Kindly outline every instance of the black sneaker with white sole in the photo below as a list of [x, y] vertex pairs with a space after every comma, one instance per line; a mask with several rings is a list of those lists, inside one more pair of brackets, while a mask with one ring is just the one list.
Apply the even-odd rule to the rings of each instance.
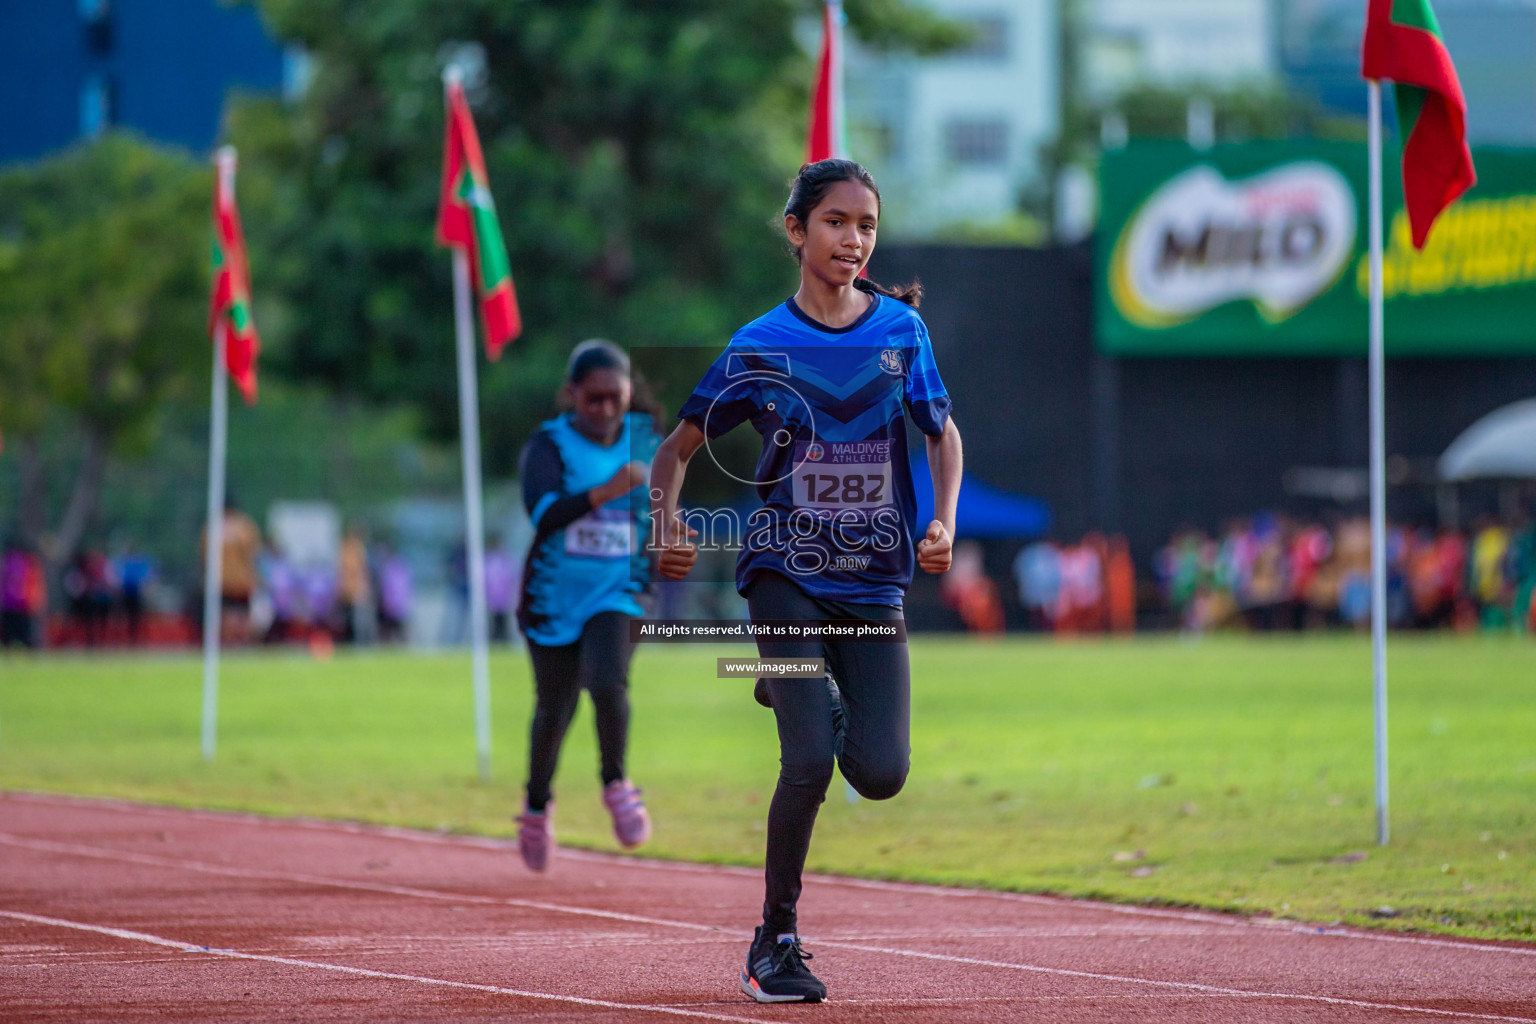
[[803, 962], [814, 957], [802, 949], [798, 936], [777, 941], [774, 936], [764, 934], [763, 926], [758, 926], [748, 954], [746, 968], [740, 975], [740, 986], [743, 993], [761, 1003], [796, 1002], [818, 1003], [827, 999], [826, 986], [809, 971]]

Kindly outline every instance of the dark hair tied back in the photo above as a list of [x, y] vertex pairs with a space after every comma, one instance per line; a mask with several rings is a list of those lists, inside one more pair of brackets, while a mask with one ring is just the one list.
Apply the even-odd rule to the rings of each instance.
[[[810, 215], [836, 183], [850, 181], [866, 186], [875, 196], [878, 210], [882, 202], [877, 184], [868, 170], [856, 162], [841, 157], [803, 164], [795, 179], [791, 182], [790, 193], [784, 209], [784, 217], [795, 217], [803, 226], [808, 226]], [[915, 280], [904, 287], [894, 288], [881, 285], [867, 278], [855, 278], [855, 286], [861, 290], [887, 296], [917, 307], [921, 301], [923, 290], [920, 282]], [[792, 247], [797, 262], [801, 257], [801, 249]]]
[[566, 376], [568, 384], [578, 385], [595, 370], [613, 369], [624, 375], [629, 375], [630, 363], [628, 356], [614, 343], [604, 339], [594, 338], [580, 343], [574, 348], [568, 362]]
[[[639, 371], [632, 369], [629, 357], [617, 344], [605, 339], [595, 338], [581, 342], [573, 349], [567, 365], [566, 382], [573, 387], [579, 385], [592, 373], [599, 370], [612, 369], [631, 381], [631, 394], [629, 411], [649, 414], [653, 420], [653, 425], [661, 423], [665, 418], [663, 409], [645, 378]], [[557, 400], [562, 407], [567, 403], [563, 389]]]

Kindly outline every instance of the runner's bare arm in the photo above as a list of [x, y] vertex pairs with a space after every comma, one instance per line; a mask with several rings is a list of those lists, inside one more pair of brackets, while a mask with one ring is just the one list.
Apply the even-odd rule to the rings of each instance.
[[587, 493], [594, 508], [599, 507], [625, 494], [645, 481], [645, 471], [643, 462], [632, 461], [622, 466], [605, 482], [590, 489]]
[[697, 546], [686, 539], [697, 535], [697, 531], [686, 527], [677, 514], [677, 507], [688, 463], [706, 440], [702, 431], [692, 423], [683, 421], [659, 446], [652, 462], [651, 493], [652, 523], [656, 542], [662, 549], [658, 564], [658, 571], [667, 579], [680, 580], [686, 577], [697, 559]]
[[933, 574], [946, 572], [950, 567], [958, 497], [962, 475], [963, 457], [961, 438], [954, 420], [951, 416], [946, 422], [943, 434], [939, 437], [925, 437], [934, 493], [933, 519], [917, 549], [918, 561], [924, 571]]

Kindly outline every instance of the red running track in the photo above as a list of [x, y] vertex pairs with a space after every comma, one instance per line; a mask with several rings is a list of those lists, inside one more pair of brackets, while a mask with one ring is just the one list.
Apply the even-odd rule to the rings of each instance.
[[177, 810], [105, 801], [0, 792], [0, 1021], [477, 1021], [624, 1022], [796, 1020], [960, 1024], [991, 1022], [1424, 1022], [1483, 1020], [1536, 1022], [1536, 947], [1384, 934], [1210, 914], [826, 877], [807, 878], [802, 925], [832, 1000], [819, 1006], [758, 1006], [736, 992], [736, 976], [761, 905], [760, 872], [564, 851], [546, 876], [530, 876], [505, 842], [345, 824]]

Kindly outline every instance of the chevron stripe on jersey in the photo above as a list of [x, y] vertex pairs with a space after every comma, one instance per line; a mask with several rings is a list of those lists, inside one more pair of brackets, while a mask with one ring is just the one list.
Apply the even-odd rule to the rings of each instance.
[[831, 329], [809, 318], [791, 299], [739, 330], [703, 377], [678, 414], [713, 439], [748, 421], [764, 439], [756, 470], [756, 492], [764, 506], [748, 519], [737, 567], [737, 587], [742, 591], [756, 573], [772, 570], [791, 577], [810, 595], [849, 601], [899, 605], [915, 569], [915, 535], [928, 520], [917, 520], [904, 420], [909, 417], [926, 436], [942, 436], [952, 403], [939, 375], [927, 330], [916, 310], [896, 300], [873, 294], [867, 312], [847, 328]]

